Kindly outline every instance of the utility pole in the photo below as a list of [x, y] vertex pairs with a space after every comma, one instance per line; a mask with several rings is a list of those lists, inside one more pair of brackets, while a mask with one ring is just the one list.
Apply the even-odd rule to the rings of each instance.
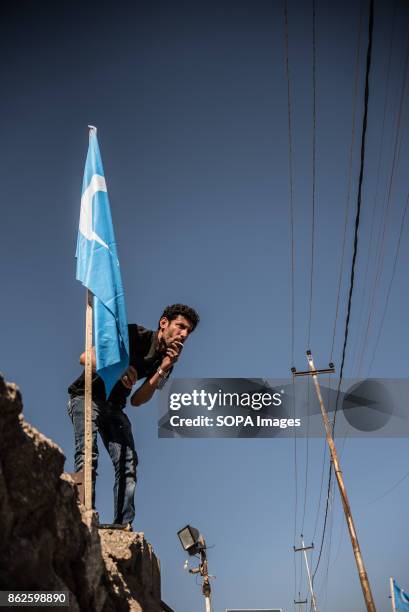
[[355, 558], [367, 611], [370, 612], [376, 612], [376, 609], [372, 594], [368, 577], [365, 568], [360, 548], [348, 498], [340, 465], [334, 441], [332, 435], [331, 428], [326, 409], [323, 400], [318, 379], [318, 374], [325, 373], [334, 373], [335, 369], [332, 363], [329, 364], [329, 368], [324, 370], [316, 370], [310, 350], [306, 352], [309, 366], [309, 371], [303, 372], [299, 372], [293, 367], [291, 370], [294, 376], [312, 376], [319, 403], [331, 457], [338, 485]]
[[206, 551], [206, 545], [203, 536], [200, 536], [199, 540], [200, 548], [200, 562], [199, 567], [195, 568], [189, 569], [189, 573], [195, 574], [199, 573], [203, 577], [202, 588], [202, 592], [205, 598], [205, 612], [211, 612], [211, 588], [208, 571], [208, 565]]
[[[189, 573], [194, 574], [200, 574], [202, 577], [202, 590], [205, 600], [205, 612], [211, 612], [211, 591], [210, 578], [214, 578], [216, 576], [209, 576], [208, 571], [208, 566], [206, 550], [206, 544], [204, 538], [197, 529], [188, 524], [182, 529], [178, 531], [178, 537], [183, 548], [191, 556], [196, 556], [199, 552], [200, 556], [200, 562], [198, 567], [189, 569]], [[184, 567], [187, 569], [189, 564], [187, 560]]]
[[299, 598], [298, 600], [294, 600], [294, 604], [299, 606], [299, 608], [300, 612], [302, 612], [302, 606], [306, 605], [308, 602], [308, 600], [306, 599], [302, 600], [301, 601], [300, 596], [301, 598], [300, 593], [299, 591]]
[[294, 547], [294, 552], [303, 552], [307, 573], [309, 583], [309, 587], [311, 596], [311, 602], [314, 612], [317, 612], [317, 607], [315, 595], [313, 590], [313, 586], [311, 576], [308, 560], [307, 556], [306, 551], [314, 548], [313, 544], [310, 546], [306, 547], [304, 541], [302, 533], [301, 535], [301, 542], [302, 546], [299, 548]]

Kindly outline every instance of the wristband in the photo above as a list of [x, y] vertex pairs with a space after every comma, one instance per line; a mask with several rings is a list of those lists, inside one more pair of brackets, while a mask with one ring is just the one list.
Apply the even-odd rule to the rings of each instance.
[[169, 374], [164, 371], [161, 367], [158, 367], [157, 370], [158, 376], [159, 374], [160, 379], [157, 384], [157, 389], [162, 390], [166, 383]]

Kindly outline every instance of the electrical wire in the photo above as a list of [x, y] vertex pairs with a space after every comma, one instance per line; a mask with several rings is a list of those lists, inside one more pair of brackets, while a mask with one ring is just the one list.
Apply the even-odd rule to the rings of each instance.
[[293, 187], [293, 161], [292, 138], [291, 103], [290, 78], [289, 61], [288, 28], [288, 15], [287, 0], [285, 0], [284, 5], [285, 31], [285, 53], [286, 65], [287, 89], [288, 130], [289, 150], [289, 209], [290, 225], [291, 261], [291, 276], [290, 299], [291, 323], [291, 363], [294, 364], [294, 321], [295, 317], [294, 310], [294, 227]]
[[322, 467], [321, 474], [321, 478], [320, 491], [318, 503], [317, 508], [316, 518], [314, 526], [312, 541], [314, 541], [318, 525], [320, 506], [321, 508], [321, 503], [323, 488], [324, 477], [325, 467], [327, 448], [327, 443], [325, 437], [324, 439], [324, 449]]
[[[287, 105], [289, 156], [289, 214], [290, 236], [290, 275], [291, 280], [290, 285], [290, 344], [291, 364], [294, 365], [294, 331], [295, 327], [294, 322], [295, 318], [294, 297], [295, 276], [294, 273], [294, 218], [293, 195], [293, 162], [292, 139], [291, 95], [289, 59], [288, 9], [287, 0], [284, 0], [285, 65], [286, 67], [287, 91]], [[294, 502], [295, 506], [294, 513], [294, 526], [293, 543], [295, 547], [298, 510], [298, 477], [297, 454], [297, 440], [295, 428], [294, 429], [294, 468], [295, 474], [294, 479], [295, 497]], [[294, 591], [296, 600], [297, 572], [296, 555], [294, 550]], [[293, 410], [295, 413], [295, 385], [293, 380]]]
[[[294, 548], [296, 544], [297, 515], [298, 517], [298, 485], [297, 450], [297, 440], [295, 428], [294, 429], [294, 460], [295, 476], [294, 480], [295, 494], [294, 524], [293, 543]], [[296, 554], [294, 549], [293, 557], [294, 555], [294, 592], [295, 596], [294, 599], [296, 599], [297, 585], [297, 575]], [[295, 408], [296, 402], [295, 387], [294, 376], [292, 383], [293, 389], [293, 413], [295, 418]]]
[[[307, 339], [307, 346], [310, 347], [312, 316], [313, 294], [314, 263], [315, 225], [315, 206], [316, 184], [316, 17], [315, 0], [312, 0], [312, 91], [313, 95], [312, 116], [312, 178], [311, 223], [311, 253], [310, 286], [309, 317]], [[303, 511], [301, 525], [301, 532], [304, 533], [304, 526], [307, 504], [308, 479], [309, 475], [309, 438], [310, 416], [308, 413], [307, 420], [306, 443], [305, 478], [304, 496]], [[307, 394], [307, 407], [310, 403], [310, 379], [308, 379]]]
[[312, 315], [313, 293], [314, 261], [315, 223], [315, 208], [316, 186], [316, 21], [315, 0], [312, 0], [312, 82], [313, 100], [312, 123], [312, 219], [311, 242], [311, 261], [310, 284], [309, 322], [308, 327], [307, 346], [310, 347]]
[[[395, 0], [394, 9], [389, 40], [389, 49], [386, 73], [386, 80], [383, 110], [383, 114], [378, 162], [377, 169], [376, 187], [375, 192], [371, 223], [370, 236], [368, 241], [369, 246], [364, 277], [363, 294], [364, 298], [367, 294], [367, 287], [369, 275], [369, 264], [372, 260], [371, 256], [373, 241], [373, 236], [375, 225], [375, 221], [379, 200], [379, 193], [380, 179], [383, 155], [385, 133], [385, 129], [387, 113], [389, 94], [389, 88], [391, 67], [391, 63], [397, 8], [397, 0]], [[362, 320], [365, 300], [362, 298], [357, 330], [362, 330]], [[353, 362], [356, 361], [354, 355]]]
[[320, 546], [318, 558], [313, 574], [312, 580], [314, 581], [316, 573], [317, 573], [320, 563], [325, 537], [327, 523], [329, 510], [329, 504], [331, 487], [332, 477], [332, 464], [330, 464], [327, 489], [327, 495], [325, 512], [324, 517], [324, 522], [323, 526]]
[[[309, 436], [310, 420], [310, 416], [308, 413], [307, 419], [306, 442], [306, 450], [305, 473], [305, 480], [304, 495], [303, 510], [301, 524], [301, 533], [304, 533], [304, 527], [306, 511], [307, 503], [308, 476], [309, 470]], [[310, 378], [308, 378], [307, 389], [307, 407], [310, 403]]]
[[373, 27], [374, 15], [374, 0], [370, 0], [369, 5], [369, 20], [368, 43], [366, 61], [364, 108], [362, 127], [360, 165], [360, 169], [358, 183], [357, 208], [355, 222], [353, 254], [351, 269], [346, 321], [345, 326], [340, 373], [338, 384], [336, 403], [334, 413], [332, 428], [332, 435], [334, 435], [341, 386], [345, 361], [346, 351], [349, 333], [349, 327], [355, 278], [355, 268], [358, 249], [358, 241], [362, 196], [362, 187], [365, 164], [366, 136], [368, 115], [369, 97], [369, 83], [372, 55]]
[[352, 170], [353, 154], [355, 138], [355, 128], [358, 86], [359, 76], [359, 70], [361, 43], [361, 33], [363, 6], [363, 0], [361, 0], [360, 7], [358, 31], [358, 38], [355, 65], [355, 73], [353, 99], [352, 122], [352, 130], [349, 155], [348, 180], [348, 185], [347, 198], [345, 210], [344, 227], [342, 243], [341, 261], [338, 281], [338, 285], [334, 323], [331, 349], [330, 354], [330, 361], [332, 361], [333, 356], [336, 332], [339, 310], [340, 297], [344, 266], [345, 250], [347, 227], [351, 194], [352, 176]]
[[[327, 448], [327, 442], [324, 437], [324, 449], [322, 465], [320, 491], [317, 509], [313, 535], [312, 540], [314, 542], [318, 524], [320, 512], [322, 495], [323, 490], [324, 476], [325, 466], [326, 462]], [[327, 404], [330, 408], [331, 381], [331, 378], [332, 377], [328, 376], [328, 389]], [[328, 513], [328, 504], [329, 502], [327, 493], [326, 508], [325, 512]]]
[[388, 495], [398, 487], [405, 479], [409, 477], [409, 472], [407, 472], [404, 476], [399, 479], [396, 483], [382, 494], [370, 502], [371, 504], [376, 502], [382, 499]]
[[[361, 145], [361, 159], [358, 192], [357, 210], [355, 222], [354, 245], [348, 303], [346, 322], [344, 336], [344, 340], [340, 373], [334, 417], [332, 429], [334, 435], [336, 412], [337, 411], [345, 357], [346, 347], [348, 338], [350, 314], [351, 312], [352, 296], [354, 285], [355, 267], [358, 243], [358, 234], [360, 217], [363, 174], [364, 169], [367, 120], [369, 95], [369, 78], [371, 63], [372, 42], [373, 30], [373, 0], [370, 0], [369, 19], [369, 28], [365, 83], [364, 110]], [[327, 496], [325, 514], [319, 554], [315, 569], [313, 573], [314, 580], [321, 560], [324, 543], [329, 511], [332, 479], [332, 464], [330, 464], [328, 479]]]
[[[345, 247], [351, 195], [352, 177], [353, 154], [355, 139], [355, 130], [357, 101], [358, 95], [359, 72], [361, 51], [363, 4], [363, 0], [361, 0], [359, 13], [358, 36], [355, 63], [355, 71], [352, 112], [352, 125], [350, 147], [349, 153], [348, 176], [348, 182], [347, 199], [345, 209], [344, 228], [343, 233], [341, 259], [339, 272], [336, 305], [330, 356], [331, 363], [333, 358], [339, 309], [339, 306], [345, 257]], [[332, 469], [331, 463], [329, 469]]]
[[382, 231], [381, 243], [378, 255], [375, 279], [373, 287], [371, 303], [364, 338], [363, 345], [360, 356], [358, 368], [358, 372], [360, 372], [369, 332], [371, 326], [373, 315], [376, 295], [382, 271], [385, 246], [385, 240], [387, 225], [387, 220], [391, 206], [391, 195], [399, 159], [399, 138], [401, 125], [403, 104], [405, 97], [406, 87], [408, 79], [409, 53], [409, 37], [408, 35], [404, 68], [397, 123], [392, 165], [388, 186], [386, 205], [384, 218], [381, 225]]
[[[379, 273], [379, 266], [383, 268], [383, 253], [381, 254], [381, 243], [382, 229], [386, 228], [387, 218], [387, 200], [385, 196], [383, 217], [379, 227], [378, 238], [376, 253], [376, 257], [378, 264], [375, 269], [374, 283], [370, 294], [371, 306], [368, 315], [368, 319], [372, 318], [373, 311], [375, 303], [375, 295], [377, 280]], [[397, 108], [396, 117], [396, 121], [392, 122], [396, 125], [396, 134], [394, 152], [394, 158], [396, 158], [396, 168], [399, 168], [400, 153], [403, 139], [402, 135], [398, 146], [399, 127], [401, 123], [401, 116]], [[354, 356], [354, 361], [357, 362], [355, 370], [360, 377], [363, 356], [366, 352], [368, 341], [368, 335], [366, 331], [365, 337], [362, 342], [360, 349]], [[407, 65], [405, 65], [405, 57], [407, 57], [409, 50], [409, 43], [403, 56], [404, 76], [401, 89], [400, 102], [398, 106], [400, 108], [404, 107], [404, 103], [401, 101], [405, 99], [406, 75]], [[395, 25], [396, 11], [395, 9], [393, 16], [390, 39], [390, 44], [387, 77], [389, 77], [389, 66], [391, 58], [392, 44]], [[344, 435], [340, 452], [341, 459], [348, 439], [348, 434], [351, 428], [349, 425]], [[388, 85], [389, 78], [387, 78], [384, 106], [384, 117], [387, 109]], [[382, 151], [383, 143], [381, 138], [380, 156], [378, 162], [378, 169], [382, 156]], [[362, 317], [363, 307], [362, 307], [359, 322], [358, 329], [362, 328]], [[368, 374], [369, 375], [372, 367], [375, 351], [372, 351], [372, 359]], [[366, 328], [369, 329], [370, 321], [367, 320]], [[383, 319], [378, 335], [382, 331], [383, 323]], [[366, 277], [365, 282], [364, 295], [366, 295]]]
[[335, 483], [332, 479], [331, 495], [330, 510], [330, 516], [329, 537], [327, 551], [326, 565], [326, 569], [324, 573], [325, 578], [323, 580], [325, 587], [325, 602], [327, 598], [327, 593], [329, 572], [331, 553], [332, 540], [334, 524], [334, 507], [335, 487]]
[[395, 277], [401, 242], [403, 231], [405, 224], [406, 216], [408, 208], [409, 200], [409, 192], [404, 209], [403, 214], [400, 226], [400, 230], [395, 254], [390, 282], [388, 287], [386, 299], [378, 332], [377, 337], [370, 364], [369, 369], [369, 374], [372, 368], [375, 357], [377, 351], [385, 320], [392, 288], [393, 282]]

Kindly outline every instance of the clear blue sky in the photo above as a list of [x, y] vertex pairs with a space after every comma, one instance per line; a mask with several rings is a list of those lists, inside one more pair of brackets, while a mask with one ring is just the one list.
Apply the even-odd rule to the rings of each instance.
[[[84, 290], [75, 279], [75, 250], [88, 123], [98, 126], [130, 321], [154, 328], [164, 305], [182, 300], [198, 309], [203, 321], [188, 343], [174, 375], [182, 377], [286, 377], [291, 367], [289, 301], [290, 259], [287, 101], [283, 2], [180, 2], [63, 2], [2, 3], [0, 33], [2, 65], [1, 126], [1, 370], [23, 390], [26, 419], [60, 445], [67, 456], [66, 470], [73, 470], [73, 432], [66, 410], [66, 387], [81, 370], [77, 360], [84, 344]], [[210, 571], [217, 576], [213, 584], [215, 612], [242, 607], [293, 610], [294, 576], [295, 465], [293, 441], [268, 439], [182, 440], [157, 439], [157, 407], [154, 399], [146, 407], [129, 409], [140, 460], [135, 529], [144, 531], [161, 560], [164, 600], [178, 612], [203, 609], [200, 589], [182, 567], [185, 558], [175, 534], [187, 521], [201, 529], [212, 548], [209, 552]], [[295, 366], [305, 368], [305, 349], [312, 348], [317, 364], [326, 366], [330, 357], [347, 193], [359, 3], [316, 2], [317, 35], [316, 228], [311, 347], [307, 347], [311, 235], [312, 132], [312, 51], [311, 3], [289, 0], [289, 35], [293, 120], [295, 247]], [[382, 217], [391, 169], [409, 15], [407, 4], [397, 0], [388, 100], [378, 192], [377, 173], [394, 2], [376, 0], [367, 153], [356, 282], [345, 374], [367, 376], [381, 319], [408, 187], [407, 97], [403, 107], [400, 156], [395, 175], [386, 224]], [[391, 575], [409, 590], [407, 509], [409, 504], [409, 479], [381, 500], [373, 502], [408, 471], [407, 439], [348, 439], [342, 453], [343, 467], [360, 541], [379, 612], [389, 611], [388, 580]], [[316, 580], [319, 609], [334, 612], [365, 609], [339, 500], [336, 493], [324, 554]], [[408, 231], [405, 227], [387, 314], [371, 374], [386, 377], [408, 377]], [[368, 12], [364, 2], [351, 199], [339, 316], [333, 360], [340, 365], [356, 201]], [[316, 535], [314, 531], [322, 472], [323, 440], [311, 439], [308, 445], [308, 492], [303, 530], [307, 542], [319, 543], [322, 526], [322, 504]], [[360, 372], [356, 363], [369, 311], [369, 294], [376, 271], [374, 255], [379, 228], [386, 226], [382, 274]], [[112, 520], [112, 468], [102, 448], [96, 501], [103, 521]], [[297, 535], [302, 528], [307, 442], [298, 442]], [[378, 199], [367, 287], [365, 273], [376, 194]], [[300, 595], [307, 594], [304, 575]]]

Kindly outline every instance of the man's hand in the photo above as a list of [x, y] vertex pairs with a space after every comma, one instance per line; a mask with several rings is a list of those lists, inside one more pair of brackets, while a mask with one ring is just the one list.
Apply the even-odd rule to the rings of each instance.
[[166, 354], [162, 361], [161, 365], [161, 369], [166, 371], [171, 368], [178, 358], [180, 354], [183, 347], [183, 342], [175, 341], [170, 344], [166, 351]]
[[[91, 350], [91, 357], [92, 371], [95, 372], [96, 370], [96, 360], [95, 347], [93, 346]], [[85, 366], [86, 356], [86, 354], [87, 353], [83, 352], [80, 357], [79, 362], [80, 360], [80, 364]]]
[[128, 368], [121, 377], [121, 381], [124, 386], [128, 389], [132, 389], [132, 388], [135, 383], [137, 379], [137, 373], [136, 369], [132, 366], [129, 366]]

